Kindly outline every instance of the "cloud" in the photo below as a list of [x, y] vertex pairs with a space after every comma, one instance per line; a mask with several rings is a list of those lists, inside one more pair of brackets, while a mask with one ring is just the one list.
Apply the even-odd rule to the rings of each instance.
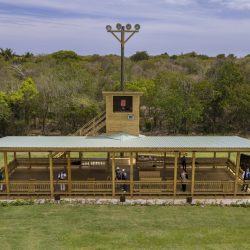
[[237, 10], [244, 10], [248, 9], [249, 11], [250, 7], [250, 0], [211, 0], [212, 3], [217, 3], [230, 9]]
[[41, 1], [25, 0], [0, 0], [0, 47], [11, 47], [18, 53], [29, 51], [36, 53], [48, 53], [62, 49], [70, 49], [82, 54], [97, 54], [119, 53], [120, 48], [117, 42], [113, 37], [106, 33], [105, 26], [110, 23], [113, 27], [117, 22], [134, 24], [139, 22], [142, 28], [140, 32], [130, 40], [126, 46], [126, 56], [140, 50], [145, 50], [152, 54], [165, 52], [174, 53], [189, 52], [193, 50], [202, 53], [214, 54], [218, 53], [234, 53], [240, 55], [249, 54], [247, 42], [250, 38], [249, 16], [236, 16], [234, 10], [224, 4], [235, 1], [211, 0], [205, 1], [191, 0], [181, 0], [177, 1], [171, 0], [90, 0], [45, 0]]

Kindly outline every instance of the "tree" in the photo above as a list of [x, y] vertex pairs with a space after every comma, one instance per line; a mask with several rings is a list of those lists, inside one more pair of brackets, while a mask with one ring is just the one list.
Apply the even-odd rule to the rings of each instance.
[[6, 60], [4, 61], [9, 61], [11, 59], [15, 56], [15, 54], [13, 50], [9, 48], [4, 49], [0, 48], [0, 55]]
[[5, 93], [1, 92], [0, 93], [0, 136], [4, 136], [6, 133], [8, 125], [8, 123], [11, 117], [12, 113], [7, 101], [7, 97]]
[[144, 60], [148, 60], [149, 58], [149, 56], [147, 52], [145, 51], [137, 51], [135, 54], [130, 57], [131, 61], [136, 62]]

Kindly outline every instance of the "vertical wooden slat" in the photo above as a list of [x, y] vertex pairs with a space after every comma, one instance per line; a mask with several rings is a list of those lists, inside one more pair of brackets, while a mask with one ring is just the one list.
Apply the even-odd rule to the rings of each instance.
[[8, 196], [10, 193], [10, 189], [9, 180], [8, 165], [8, 159], [7, 152], [2, 153], [4, 154], [4, 162], [5, 178], [6, 189]]
[[54, 183], [53, 178], [53, 159], [52, 152], [50, 152], [49, 155], [49, 159], [50, 175], [50, 185], [51, 197], [55, 196], [54, 195], [54, 185], [53, 181]]
[[80, 164], [79, 168], [81, 169], [82, 167], [82, 163], [83, 153], [81, 152], [79, 152]]
[[168, 177], [167, 176], [166, 171], [166, 152], [164, 152], [164, 178]]
[[196, 155], [194, 151], [192, 154], [192, 177], [191, 190], [191, 194], [193, 197], [194, 192], [195, 178], [195, 161]]
[[238, 187], [239, 170], [240, 166], [240, 152], [237, 152], [236, 161], [236, 165], [235, 180], [234, 195], [235, 196], [237, 195]]
[[214, 161], [213, 168], [215, 168], [216, 167], [215, 162], [217, 155], [216, 151], [215, 153], [214, 151], [213, 157]]
[[112, 196], [115, 196], [115, 154], [113, 151], [112, 156]]
[[71, 156], [69, 151], [67, 155], [68, 156], [67, 159], [67, 164], [68, 180], [68, 191], [70, 195], [72, 189], [72, 185], [71, 170]]
[[178, 154], [179, 156], [178, 152], [175, 152], [174, 165], [174, 196], [176, 196], [177, 186], [177, 175], [178, 161]]
[[133, 170], [134, 172], [133, 165], [133, 154], [131, 151], [130, 156], [130, 194], [132, 198], [133, 194], [133, 177], [134, 179], [133, 174]]
[[16, 156], [16, 152], [14, 152], [14, 158], [15, 162], [17, 158]]
[[31, 152], [28, 152], [29, 164], [29, 168], [31, 168]]
[[230, 160], [231, 156], [231, 152], [228, 152], [228, 160]]

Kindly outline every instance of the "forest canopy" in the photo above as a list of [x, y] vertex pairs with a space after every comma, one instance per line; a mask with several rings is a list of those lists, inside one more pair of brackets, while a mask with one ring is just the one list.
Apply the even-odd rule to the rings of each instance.
[[[141, 133], [170, 134], [249, 134], [250, 128], [250, 57], [238, 58], [232, 54], [228, 55], [221, 54], [215, 57], [210, 57], [206, 55], [200, 55], [194, 52], [178, 55], [170, 55], [166, 54], [151, 56], [145, 51], [140, 51], [125, 59], [125, 72], [126, 90], [139, 91], [143, 92], [141, 107]], [[47, 55], [34, 55], [28, 52], [23, 55], [17, 55], [10, 49], [0, 49], [0, 136], [12, 135], [47, 134], [68, 134], [73, 132], [104, 110], [104, 103], [101, 91], [108, 90], [119, 90], [120, 72], [120, 56], [113, 55], [99, 56], [101, 55], [83, 56], [78, 55], [73, 51], [60, 51]]]

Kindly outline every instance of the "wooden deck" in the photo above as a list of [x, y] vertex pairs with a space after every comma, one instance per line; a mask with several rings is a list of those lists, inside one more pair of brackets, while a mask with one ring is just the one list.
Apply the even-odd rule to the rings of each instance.
[[[79, 159], [71, 159], [71, 186], [70, 190], [68, 180], [58, 182], [57, 178], [59, 171], [67, 168], [67, 159], [53, 159], [53, 177], [54, 194], [88, 196], [107, 196], [120, 195], [123, 193], [122, 189], [126, 189], [127, 195], [134, 196], [204, 196], [208, 195], [231, 196], [235, 195], [235, 165], [224, 158], [223, 159], [203, 158], [197, 159], [194, 180], [194, 189], [192, 193], [192, 167], [189, 160], [187, 166], [188, 179], [186, 192], [182, 192], [181, 188], [182, 184], [180, 179], [180, 175], [182, 168], [180, 164], [178, 164], [176, 185], [174, 179], [174, 161], [173, 158], [166, 159], [159, 159], [151, 161], [140, 160], [134, 161], [133, 172], [133, 180], [129, 178], [131, 175], [129, 165], [119, 162], [121, 168], [125, 168], [128, 174], [128, 180], [126, 181], [114, 181], [115, 188], [113, 190], [112, 173], [112, 169], [110, 163], [107, 159], [84, 159], [81, 165]], [[9, 163], [10, 195], [51, 195], [51, 188], [49, 164], [48, 159], [19, 159], [15, 162]], [[242, 181], [239, 179], [237, 186], [237, 195], [248, 195], [248, 192], [241, 192]], [[60, 184], [65, 184], [65, 192], [60, 189]], [[0, 195], [7, 195], [5, 189]]]

